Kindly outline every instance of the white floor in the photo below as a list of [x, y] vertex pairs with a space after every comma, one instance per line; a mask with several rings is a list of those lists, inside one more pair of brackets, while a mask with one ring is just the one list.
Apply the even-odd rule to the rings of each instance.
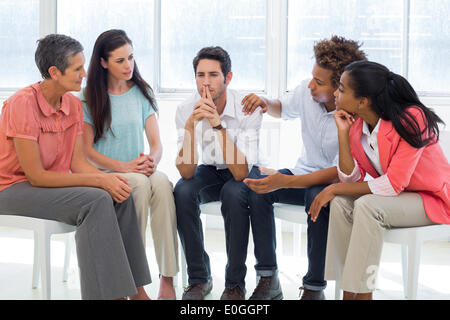
[[[24, 230], [0, 227], [0, 300], [30, 300], [41, 299], [41, 293], [39, 288], [35, 289], [31, 288], [33, 252], [33, 242], [32, 233]], [[428, 242], [423, 246], [419, 279], [418, 299], [450, 299], [450, 242]], [[285, 299], [292, 300], [298, 299], [298, 288], [301, 284], [301, 278], [307, 267], [307, 261], [305, 256], [304, 237], [302, 237], [302, 256], [293, 256], [292, 233], [283, 232], [283, 252], [278, 252], [279, 275]], [[52, 299], [65, 300], [80, 299], [80, 290], [77, 264], [75, 251], [73, 249], [68, 282], [62, 282], [62, 271], [64, 256], [64, 236], [57, 235], [52, 242]], [[378, 281], [378, 289], [374, 294], [374, 299], [404, 299], [401, 273], [400, 256], [400, 247], [396, 245], [385, 244], [383, 252]], [[224, 269], [226, 262], [224, 235], [223, 229], [207, 229], [205, 237], [207, 250], [212, 264], [213, 292], [206, 299], [219, 299], [224, 287]], [[158, 271], [155, 260], [151, 237], [148, 232], [148, 244], [147, 253], [151, 272], [154, 282], [145, 288], [152, 299], [156, 298], [159, 284], [158, 277]], [[255, 287], [255, 278], [253, 249], [250, 244], [247, 262], [247, 299]], [[330, 281], [325, 293], [328, 299], [334, 299], [334, 282]], [[177, 289], [177, 298], [182, 298], [181, 275]]]

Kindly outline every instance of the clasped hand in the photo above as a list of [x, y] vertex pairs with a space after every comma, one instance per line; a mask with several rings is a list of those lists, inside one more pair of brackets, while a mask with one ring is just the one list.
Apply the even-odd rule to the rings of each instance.
[[126, 163], [126, 168], [123, 172], [132, 172], [144, 174], [144, 175], [149, 176], [154, 173], [155, 169], [156, 171], [156, 166], [154, 162], [154, 158], [149, 155], [143, 154], [145, 153], [140, 153], [140, 156]]
[[194, 125], [194, 123], [200, 121], [205, 118], [207, 119], [212, 127], [215, 127], [221, 124], [220, 116], [217, 110], [217, 108], [213, 100], [208, 86], [202, 86], [202, 97], [197, 103], [194, 108], [194, 110], [189, 119], [191, 125]]

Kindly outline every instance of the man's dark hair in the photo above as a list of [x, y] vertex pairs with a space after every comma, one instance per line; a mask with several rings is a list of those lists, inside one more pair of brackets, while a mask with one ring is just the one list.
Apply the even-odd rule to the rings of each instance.
[[198, 64], [201, 59], [206, 59], [215, 60], [220, 62], [221, 69], [225, 78], [231, 70], [231, 60], [229, 55], [220, 45], [215, 47], [206, 47], [201, 49], [197, 54], [193, 61], [194, 73], [196, 74]]
[[48, 71], [50, 67], [55, 66], [64, 74], [66, 69], [70, 66], [69, 58], [83, 51], [83, 46], [76, 40], [68, 36], [57, 34], [51, 34], [39, 40], [37, 40], [38, 46], [35, 53], [35, 62], [43, 78], [47, 79], [51, 78]]

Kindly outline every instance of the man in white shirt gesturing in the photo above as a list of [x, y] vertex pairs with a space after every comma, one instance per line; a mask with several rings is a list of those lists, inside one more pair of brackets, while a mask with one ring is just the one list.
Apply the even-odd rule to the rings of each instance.
[[[273, 203], [277, 202], [305, 206], [307, 213], [316, 195], [329, 184], [337, 179], [337, 169], [338, 139], [334, 116], [336, 108], [334, 94], [339, 85], [339, 80], [345, 66], [354, 61], [367, 59], [365, 53], [359, 49], [360, 45], [354, 41], [335, 36], [330, 39], [325, 39], [316, 43], [314, 47], [315, 62], [312, 72], [312, 79], [303, 81], [290, 96], [272, 100], [252, 94], [245, 97], [242, 102], [245, 114], [253, 114], [256, 108], [261, 108], [261, 113], [267, 112], [277, 118], [290, 119], [301, 118], [303, 151], [294, 169], [283, 169], [263, 179], [248, 179], [244, 181], [252, 190], [248, 195], [257, 263], [255, 267], [261, 278], [251, 299], [263, 300], [272, 299], [274, 291], [266, 288], [271, 288], [278, 282], [276, 257], [275, 224], [273, 212]], [[326, 286], [324, 273], [329, 214], [329, 206], [323, 208], [318, 219], [314, 222], [308, 215], [307, 242], [308, 270], [303, 279], [301, 300], [318, 300], [325, 299], [323, 291]], [[254, 221], [258, 221], [258, 227], [254, 227]], [[252, 215], [258, 215], [258, 220], [254, 219]]]

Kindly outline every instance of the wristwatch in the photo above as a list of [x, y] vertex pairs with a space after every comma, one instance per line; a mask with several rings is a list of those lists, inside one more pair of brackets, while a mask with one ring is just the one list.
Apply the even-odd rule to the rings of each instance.
[[226, 129], [226, 123], [224, 121], [220, 121], [222, 122], [218, 125], [212, 128], [215, 130], [219, 130]]

